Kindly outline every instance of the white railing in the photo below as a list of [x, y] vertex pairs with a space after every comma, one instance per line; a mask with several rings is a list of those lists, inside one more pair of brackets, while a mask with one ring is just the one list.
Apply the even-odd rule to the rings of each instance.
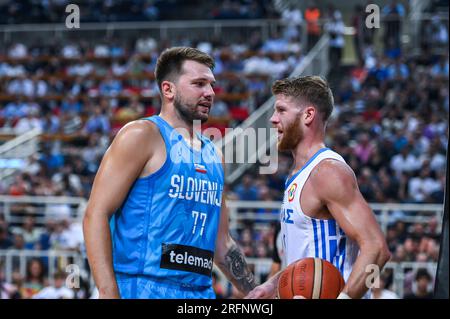
[[[429, 221], [433, 218], [437, 219], [439, 226], [442, 222], [443, 212], [444, 208], [442, 204], [403, 204], [389, 203], [385, 204], [379, 203], [369, 203], [370, 206], [374, 212], [377, 220], [385, 234], [390, 223], [399, 220], [409, 223], [425, 223]], [[279, 221], [279, 214], [269, 213], [256, 213], [251, 211], [260, 209], [279, 211], [283, 203], [274, 201], [270, 202], [262, 201], [227, 201], [227, 205], [230, 215], [230, 229], [241, 229], [244, 221], [258, 221], [260, 225], [266, 222], [275, 221]], [[397, 214], [401, 211], [401, 215]]]
[[[14, 208], [18, 206], [20, 207], [19, 212], [22, 213], [26, 209], [28, 213], [36, 215], [36, 224], [44, 224], [47, 218], [58, 218], [58, 213], [67, 213], [68, 209], [70, 213], [69, 219], [73, 221], [81, 221], [87, 204], [87, 199], [80, 197], [54, 196], [16, 196], [0, 195], [0, 214], [2, 213], [8, 223], [20, 223], [23, 218], [20, 214], [16, 214]], [[27, 205], [34, 209], [27, 209], [26, 208]]]
[[[408, 204], [388, 203], [384, 204], [380, 203], [371, 203], [370, 206], [375, 213], [378, 221], [380, 224], [383, 231], [386, 233], [389, 223], [399, 219], [404, 222], [409, 223], [426, 223], [432, 218], [436, 218], [440, 226], [442, 223], [444, 204]], [[395, 212], [401, 212], [401, 216], [394, 215]]]
[[[0, 158], [23, 157], [29, 156], [37, 151], [37, 148], [35, 144], [36, 140], [41, 134], [41, 129], [36, 128], [22, 134], [7, 142], [1, 145], [0, 146]], [[31, 147], [23, 148], [23, 146], [29, 144], [27, 143], [31, 143]]]
[[[71, 209], [71, 220], [81, 221], [88, 201], [85, 198], [77, 197], [41, 196], [16, 196], [0, 195], [0, 213], [3, 213], [7, 222], [12, 223], [20, 223], [22, 217], [16, 215], [13, 211], [12, 206], [19, 204], [28, 204], [38, 209], [30, 211], [38, 216], [44, 222], [46, 212], [59, 205], [78, 206]], [[403, 221], [407, 223], [425, 223], [435, 217], [440, 226], [442, 222], [443, 212], [444, 208], [442, 204], [411, 204], [389, 203], [369, 203], [383, 231], [386, 232], [389, 224], [397, 220]], [[235, 230], [242, 228], [243, 221], [255, 221], [261, 224], [268, 224], [268, 222], [279, 220], [279, 213], [282, 203], [277, 201], [237, 201], [229, 200], [226, 202], [230, 216], [230, 229]], [[253, 211], [258, 210], [270, 210], [277, 213], [256, 213]]]

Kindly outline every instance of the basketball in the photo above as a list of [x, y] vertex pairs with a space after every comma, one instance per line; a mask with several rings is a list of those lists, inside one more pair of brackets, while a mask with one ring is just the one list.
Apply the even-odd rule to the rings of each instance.
[[278, 285], [278, 295], [280, 299], [292, 299], [295, 295], [300, 295], [308, 299], [336, 299], [344, 287], [345, 283], [343, 278], [338, 269], [328, 261], [318, 258], [303, 258], [289, 265], [281, 274]]

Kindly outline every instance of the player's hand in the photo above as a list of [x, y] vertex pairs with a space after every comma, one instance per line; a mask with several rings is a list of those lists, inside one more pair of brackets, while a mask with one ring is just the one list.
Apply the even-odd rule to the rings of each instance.
[[249, 293], [245, 298], [246, 299], [273, 299], [277, 298], [277, 289], [276, 284], [269, 280], [263, 284], [256, 287], [251, 291]]

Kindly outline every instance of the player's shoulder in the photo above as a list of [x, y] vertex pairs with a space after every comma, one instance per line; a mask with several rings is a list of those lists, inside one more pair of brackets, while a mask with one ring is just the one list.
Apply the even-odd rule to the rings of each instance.
[[150, 150], [159, 144], [158, 142], [162, 140], [159, 130], [156, 124], [150, 121], [146, 120], [136, 120], [126, 124], [126, 125], [121, 128], [115, 137], [113, 143], [114, 147], [124, 148], [130, 151], [138, 150], [143, 153], [146, 149]]
[[116, 138], [131, 138], [140, 140], [141, 139], [148, 139], [159, 135], [159, 130], [157, 126], [154, 122], [143, 119], [139, 120], [132, 121], [128, 123], [121, 128], [117, 134]]
[[310, 180], [314, 188], [326, 192], [329, 190], [335, 192], [340, 189], [345, 189], [348, 187], [352, 187], [356, 184], [356, 179], [355, 175], [353, 171], [347, 163], [334, 159], [329, 158], [321, 161], [315, 168], [311, 173]]

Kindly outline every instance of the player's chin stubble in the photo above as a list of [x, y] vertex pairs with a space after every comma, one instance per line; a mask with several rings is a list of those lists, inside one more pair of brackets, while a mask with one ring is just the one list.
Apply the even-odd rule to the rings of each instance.
[[208, 120], [208, 115], [199, 114], [197, 110], [197, 106], [195, 105], [191, 105], [183, 101], [181, 98], [175, 97], [174, 102], [174, 106], [175, 108], [178, 112], [181, 118], [187, 123], [193, 123], [193, 121], [198, 120], [200, 120], [202, 124]]
[[278, 144], [278, 150], [281, 151], [289, 151], [294, 149], [298, 144], [302, 138], [303, 134], [300, 123], [300, 116], [297, 116], [295, 120], [283, 131], [283, 136], [281, 140]]

